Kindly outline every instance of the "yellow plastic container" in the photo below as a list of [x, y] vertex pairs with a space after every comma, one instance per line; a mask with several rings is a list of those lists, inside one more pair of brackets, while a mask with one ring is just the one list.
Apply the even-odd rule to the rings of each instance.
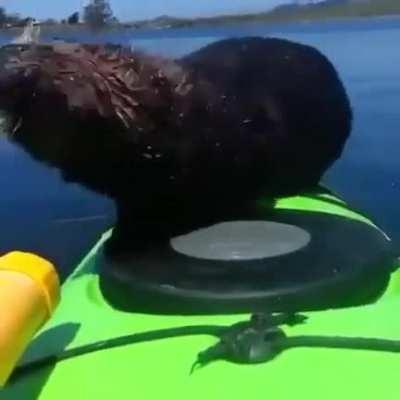
[[5, 384], [11, 373], [30, 341], [43, 324], [49, 319], [58, 303], [60, 294], [60, 287], [58, 275], [53, 265], [46, 260], [34, 254], [21, 252], [12, 252], [0, 257], [0, 387]]

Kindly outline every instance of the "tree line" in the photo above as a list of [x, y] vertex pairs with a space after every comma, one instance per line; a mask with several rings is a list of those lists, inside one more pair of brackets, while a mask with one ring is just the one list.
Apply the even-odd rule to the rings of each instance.
[[[118, 22], [114, 15], [108, 0], [91, 0], [88, 5], [85, 6], [82, 13], [75, 12], [60, 21], [50, 18], [41, 22], [43, 25], [60, 24], [58, 23], [74, 25], [81, 22], [93, 29], [101, 29]], [[0, 27], [20, 26], [24, 25], [33, 18], [27, 17], [23, 18], [16, 14], [8, 14], [4, 7], [0, 7]]]

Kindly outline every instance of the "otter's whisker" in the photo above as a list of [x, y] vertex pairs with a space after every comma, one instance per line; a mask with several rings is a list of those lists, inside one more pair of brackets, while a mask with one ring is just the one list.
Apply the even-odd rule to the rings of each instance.
[[11, 135], [10, 135], [11, 137], [15, 135], [21, 126], [22, 124], [22, 120], [23, 122], [22, 118], [19, 118], [14, 126], [11, 131]]

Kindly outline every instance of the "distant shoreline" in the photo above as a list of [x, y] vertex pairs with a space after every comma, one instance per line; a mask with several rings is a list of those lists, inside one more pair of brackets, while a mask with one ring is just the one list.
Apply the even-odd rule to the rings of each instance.
[[[212, 22], [208, 19], [207, 22], [198, 22], [188, 25], [180, 25], [176, 26], [172, 25], [166, 26], [147, 26], [135, 27], [128, 24], [117, 24], [108, 26], [97, 32], [101, 34], [114, 31], [120, 31], [131, 30], [134, 32], [149, 31], [159, 32], [173, 30], [208, 27], [221, 27], [241, 24], [245, 25], [258, 24], [267, 24], [271, 26], [278, 26], [282, 24], [291, 24], [302, 23], [306, 24], [316, 22], [338, 22], [355, 21], [378, 20], [393, 20], [400, 19], [400, 13], [396, 14], [379, 15], [367, 16], [337, 16], [314, 18], [295, 18], [275, 20], [261, 19], [241, 18], [237, 20], [222, 21], [220, 20]], [[84, 24], [73, 25], [61, 24], [56, 24], [52, 25], [41, 25], [42, 35], [53, 35], [58, 38], [62, 39], [63, 34], [70, 34], [82, 32], [89, 32], [90, 30], [88, 26]], [[24, 29], [20, 27], [11, 27], [9, 28], [0, 28], [0, 34], [7, 36], [18, 36]]]
[[[267, 24], [271, 25], [297, 23], [306, 23], [328, 21], [343, 21], [351, 19], [384, 19], [400, 17], [400, 0], [316, 0], [302, 1], [286, 0], [284, 3], [263, 11], [232, 14], [224, 14], [199, 17], [176, 17], [172, 15], [160, 15], [154, 18], [121, 22], [114, 17], [106, 19], [101, 13], [93, 23], [101, 24], [97, 30], [92, 30], [78, 18], [83, 15], [76, 12], [69, 19], [60, 21], [50, 18], [41, 22], [28, 17], [23, 19], [19, 18], [10, 19], [7, 28], [0, 28], [0, 32], [19, 33], [29, 21], [40, 26], [45, 34], [59, 35], [77, 32], [103, 32], [120, 30], [145, 31], [159, 31], [209, 27], [217, 28], [241, 24]], [[102, 22], [109, 21], [101, 27]]]

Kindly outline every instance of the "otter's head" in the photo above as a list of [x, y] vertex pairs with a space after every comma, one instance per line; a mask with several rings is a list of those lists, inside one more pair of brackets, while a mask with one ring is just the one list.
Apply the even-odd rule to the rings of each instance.
[[117, 48], [109, 49], [105, 46], [99, 46], [58, 44], [54, 45], [8, 46], [0, 50], [0, 110], [6, 117], [6, 133], [10, 140], [19, 145], [35, 158], [61, 170], [63, 177], [68, 181], [76, 181], [95, 191], [117, 198], [127, 187], [127, 182], [134, 184], [145, 161], [155, 157], [150, 150], [154, 141], [165, 147], [168, 143], [160, 139], [159, 128], [168, 126], [168, 121], [171, 117], [171, 108], [179, 91], [183, 91], [182, 80], [179, 69], [160, 60]]

